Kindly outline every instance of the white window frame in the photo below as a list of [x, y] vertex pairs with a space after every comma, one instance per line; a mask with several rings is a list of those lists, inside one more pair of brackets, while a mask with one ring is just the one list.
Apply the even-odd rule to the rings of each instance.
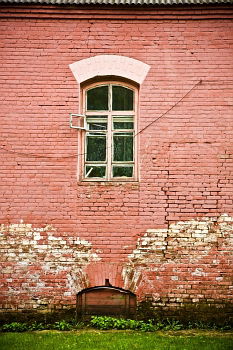
[[[85, 166], [89, 163], [85, 161], [86, 149], [86, 136], [89, 130], [82, 131], [82, 152], [81, 169], [82, 167], [81, 176], [81, 181], [116, 182], [133, 182], [138, 181], [138, 151], [137, 153], [138, 147], [137, 133], [138, 119], [138, 94], [139, 90], [138, 86], [116, 80], [108, 80], [104, 81], [101, 81], [86, 85], [82, 88], [81, 93], [82, 104], [81, 107], [82, 114], [85, 115], [84, 123], [87, 128], [87, 118], [93, 116], [107, 116], [108, 124], [106, 134], [107, 134], [106, 139], [107, 156], [106, 161], [106, 177], [85, 177]], [[112, 137], [114, 132], [113, 127], [113, 116], [116, 117], [119, 116], [128, 116], [133, 117], [134, 122], [133, 139], [134, 158], [132, 162], [118, 162], [125, 165], [126, 166], [132, 164], [134, 169], [132, 177], [112, 177], [112, 165], [117, 163], [112, 161], [113, 157], [112, 153], [113, 147], [113, 141]], [[121, 86], [133, 90], [134, 94], [133, 107], [134, 107], [133, 111], [113, 111], [109, 102], [108, 111], [87, 111], [86, 104], [87, 106], [87, 91], [96, 87], [102, 86], [106, 86], [106, 85], [110, 86], [109, 93], [109, 101], [111, 101], [111, 97], [112, 87], [114, 85]], [[123, 129], [119, 130], [115, 129], [115, 132], [123, 132]], [[124, 132], [130, 132], [127, 128]]]

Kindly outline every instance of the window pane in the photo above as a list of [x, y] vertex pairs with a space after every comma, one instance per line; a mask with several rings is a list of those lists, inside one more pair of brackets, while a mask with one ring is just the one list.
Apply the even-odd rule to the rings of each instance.
[[88, 130], [106, 130], [107, 128], [107, 116], [102, 116], [96, 115], [98, 116], [88, 116], [86, 120], [87, 122]]
[[108, 110], [108, 86], [101, 86], [88, 90], [87, 93], [87, 110]]
[[113, 129], [133, 129], [134, 127], [134, 117], [132, 116], [113, 116]]
[[104, 166], [95, 166], [90, 165], [86, 166], [86, 168], [85, 177], [89, 178], [96, 177], [100, 177], [102, 178], [106, 176], [106, 167]]
[[121, 86], [113, 86], [112, 89], [112, 110], [119, 111], [133, 110], [133, 90], [128, 89]]
[[105, 161], [106, 159], [106, 136], [102, 135], [94, 134], [91, 135], [87, 135], [87, 149], [86, 160], [89, 161]]
[[97, 122], [99, 121], [95, 122], [88, 123], [88, 129], [91, 130], [106, 130], [107, 128], [107, 123]]
[[133, 166], [113, 166], [113, 177], [132, 177], [133, 175]]
[[134, 123], [132, 122], [114, 122], [113, 124], [113, 128], [116, 129], [133, 129], [134, 127]]
[[133, 161], [133, 134], [131, 133], [115, 133], [113, 136], [113, 160], [116, 161]]

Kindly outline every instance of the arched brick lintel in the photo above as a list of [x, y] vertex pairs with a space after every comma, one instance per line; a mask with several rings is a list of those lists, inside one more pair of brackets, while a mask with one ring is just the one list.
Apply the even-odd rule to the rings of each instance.
[[138, 60], [130, 58], [125, 56], [111, 55], [98, 55], [72, 63], [69, 66], [75, 78], [79, 84], [89, 79], [96, 77], [109, 76], [111, 75], [118, 76], [129, 79], [139, 84], [141, 84], [145, 78], [150, 68], [150, 66]]

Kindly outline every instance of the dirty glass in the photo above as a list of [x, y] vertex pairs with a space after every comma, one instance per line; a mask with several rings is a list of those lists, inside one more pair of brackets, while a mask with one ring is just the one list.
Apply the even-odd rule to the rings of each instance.
[[112, 110], [117, 111], [122, 111], [133, 110], [133, 90], [120, 86], [112, 86]]
[[133, 116], [113, 116], [113, 128], [114, 130], [118, 129], [133, 129], [134, 127]]
[[133, 161], [133, 134], [131, 133], [115, 133], [113, 136], [113, 161]]
[[95, 121], [97, 122], [89, 122], [88, 125], [89, 126], [88, 129], [91, 130], [106, 130], [107, 128], [107, 122], [101, 122]]
[[133, 175], [133, 166], [113, 166], [113, 177], [132, 177]]
[[88, 90], [87, 93], [87, 110], [93, 110], [91, 111], [98, 110], [108, 110], [108, 86], [101, 86]]
[[103, 116], [95, 115], [97, 116], [93, 115], [95, 116], [88, 116], [87, 119], [88, 130], [94, 130], [96, 131], [107, 130], [107, 116]]
[[87, 142], [86, 157], [86, 161], [105, 161], [106, 159], [106, 136], [102, 134], [89, 134], [87, 137]]
[[122, 121], [120, 122], [116, 121], [118, 122], [113, 122], [113, 128], [116, 129], [133, 129], [134, 127], [134, 123], [132, 122], [126, 122]]
[[96, 166], [89, 165], [85, 167], [87, 168], [86, 169], [85, 176], [88, 178], [94, 177], [98, 177], [102, 178], [106, 176], [106, 167], [104, 166]]
[[120, 85], [117, 83], [103, 83], [103, 85], [96, 86], [86, 91], [86, 117], [85, 124], [86, 128], [85, 139], [85, 179], [91, 179], [108, 180], [120, 178], [124, 180], [128, 178], [133, 178], [135, 174], [134, 163], [134, 139], [135, 115], [134, 110], [135, 98], [135, 94], [134, 90]]

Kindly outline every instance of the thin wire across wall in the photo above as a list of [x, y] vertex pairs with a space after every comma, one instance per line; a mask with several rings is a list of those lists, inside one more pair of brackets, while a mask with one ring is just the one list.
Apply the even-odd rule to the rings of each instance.
[[[79, 153], [71, 154], [64, 156], [49, 156], [32, 153], [20, 152], [12, 150], [10, 150], [4, 147], [0, 146], [0, 150], [1, 149], [9, 153], [33, 158], [48, 159], [63, 159], [76, 158], [76, 157], [85, 155], [87, 153]], [[134, 136], [135, 137], [142, 133], [148, 128], [160, 119], [165, 116], [178, 105], [194, 90], [204, 81], [200, 80], [192, 86], [181, 98], [163, 113], [158, 117], [153, 120], [143, 128], [137, 132]], [[226, 83], [232, 83], [229, 79]], [[204, 82], [214, 82], [212, 81], [204, 80], [206, 81]], [[105, 148], [107, 149], [112, 147], [112, 146]]]

